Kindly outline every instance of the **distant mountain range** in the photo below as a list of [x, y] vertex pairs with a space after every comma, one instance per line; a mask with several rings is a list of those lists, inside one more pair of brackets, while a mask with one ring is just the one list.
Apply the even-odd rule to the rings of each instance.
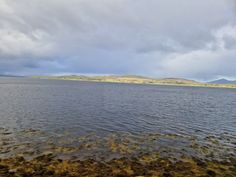
[[236, 80], [231, 81], [233, 80], [221, 79], [217, 79], [219, 80], [215, 80], [207, 83], [212, 84], [236, 84]]

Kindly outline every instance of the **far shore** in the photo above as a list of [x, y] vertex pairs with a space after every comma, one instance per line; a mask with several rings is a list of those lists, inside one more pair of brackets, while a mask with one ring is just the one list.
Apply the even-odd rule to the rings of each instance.
[[118, 83], [137, 84], [160, 85], [167, 86], [175, 86], [194, 87], [200, 87], [219, 88], [236, 88], [236, 84], [212, 84], [199, 82], [192, 80], [183, 79], [177, 78], [173, 78], [155, 79], [146, 77], [138, 76], [76, 76], [72, 75], [74, 76], [34, 76], [30, 78], [42, 79], [61, 80], [85, 81], [95, 82], [114, 83]]

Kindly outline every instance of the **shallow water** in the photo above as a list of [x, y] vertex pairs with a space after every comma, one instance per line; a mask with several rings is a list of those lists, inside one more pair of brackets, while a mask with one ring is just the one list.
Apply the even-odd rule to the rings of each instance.
[[8, 158], [13, 156], [20, 155], [30, 159], [49, 152], [60, 158], [68, 159], [73, 158], [86, 159], [90, 158], [107, 161], [123, 157], [138, 158], [147, 154], [153, 158], [162, 157], [170, 157], [173, 161], [184, 156], [208, 160], [227, 160], [235, 156], [236, 150], [236, 89], [164, 86], [89, 82], [29, 79], [23, 78], [0, 78], [0, 158]]

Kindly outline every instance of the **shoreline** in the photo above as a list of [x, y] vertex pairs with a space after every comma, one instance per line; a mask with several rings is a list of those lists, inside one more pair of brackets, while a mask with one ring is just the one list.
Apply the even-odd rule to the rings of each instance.
[[[51, 143], [50, 136], [38, 130], [30, 129], [25, 130], [20, 133], [21, 140], [19, 145], [15, 144], [11, 144], [11, 133], [7, 131], [3, 133], [2, 138], [5, 140], [4, 145], [9, 150], [9, 146], [13, 148], [19, 148], [20, 151], [15, 151], [18, 153], [11, 152], [12, 155], [4, 158], [1, 155], [0, 162], [0, 176], [7, 177], [14, 177], [25, 176], [38, 177], [42, 176], [47, 177], [76, 177], [80, 176], [93, 177], [97, 176], [108, 177], [135, 177], [140, 176], [151, 177], [155, 176], [164, 177], [183, 177], [188, 176], [221, 177], [223, 176], [232, 177], [236, 176], [236, 163], [235, 148], [231, 147], [235, 144], [235, 138], [227, 140], [230, 135], [220, 137], [216, 136], [208, 136], [201, 140], [188, 135], [172, 134], [145, 134], [137, 136], [126, 134], [112, 134], [105, 139], [100, 137], [95, 134], [89, 134], [83, 137], [68, 136], [56, 138], [54, 143]], [[47, 141], [41, 142], [39, 138], [49, 138]], [[37, 149], [41, 147], [43, 152], [37, 154]], [[165, 146], [165, 142], [171, 142], [172, 145]], [[68, 139], [73, 142], [68, 144]], [[31, 144], [27, 144], [30, 139]], [[27, 158], [28, 155], [33, 158]], [[231, 144], [228, 148], [227, 144]], [[63, 144], [57, 143], [64, 142]], [[22, 150], [27, 152], [21, 152]], [[4, 147], [2, 153], [4, 152]]]

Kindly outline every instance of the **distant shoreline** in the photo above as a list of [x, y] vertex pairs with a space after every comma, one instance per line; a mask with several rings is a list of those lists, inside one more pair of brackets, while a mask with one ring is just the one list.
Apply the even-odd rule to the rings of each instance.
[[145, 77], [137, 76], [34, 76], [29, 78], [39, 79], [58, 80], [83, 81], [91, 82], [112, 83], [116, 83], [133, 84], [152, 85], [173, 86], [194, 87], [198, 87], [217, 88], [230, 88], [234, 89], [236, 88], [236, 84], [215, 84], [203, 83], [191, 80], [175, 78], [158, 79], [154, 79]]

